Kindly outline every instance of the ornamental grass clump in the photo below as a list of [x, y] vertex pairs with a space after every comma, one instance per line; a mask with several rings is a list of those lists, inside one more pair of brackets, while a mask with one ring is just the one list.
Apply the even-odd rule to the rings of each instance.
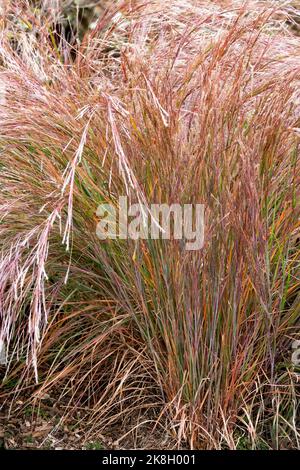
[[[52, 391], [69, 400], [69, 409], [78, 405], [89, 407], [91, 432], [99, 432], [115, 423], [122, 423], [126, 432], [143, 422], [168, 428], [180, 447], [218, 449], [299, 447], [297, 371], [292, 361], [292, 342], [299, 337], [300, 283], [300, 243], [299, 100], [300, 53], [298, 40], [286, 31], [280, 11], [266, 2], [208, 2], [193, 0], [124, 1], [106, 12], [80, 42], [63, 36], [64, 22], [57, 10], [37, 7], [24, 0], [6, 2], [1, 21], [0, 64], [0, 342], [4, 374], [2, 395], [12, 397], [4, 388], [8, 380], [17, 380], [13, 393], [30, 390], [34, 400]], [[120, 239], [99, 240], [96, 233], [98, 205], [106, 203], [117, 207], [119, 196], [127, 196], [132, 203], [204, 204], [204, 244], [202, 249], [188, 252], [180, 240]]]

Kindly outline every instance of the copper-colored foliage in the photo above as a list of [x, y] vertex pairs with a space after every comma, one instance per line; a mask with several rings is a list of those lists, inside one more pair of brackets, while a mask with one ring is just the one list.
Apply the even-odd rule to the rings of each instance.
[[[89, 407], [91, 433], [121, 421], [126, 431], [138, 424], [137, 414], [167, 427], [179, 443], [198, 448], [262, 448], [297, 447], [299, 439], [296, 386], [297, 372], [291, 361], [291, 343], [299, 335], [300, 277], [300, 255], [299, 88], [300, 60], [299, 40], [286, 29], [285, 12], [265, 2], [208, 2], [196, 0], [126, 1], [114, 4], [79, 41], [65, 38], [59, 9], [34, 9], [26, 0], [8, 2], [1, 20], [0, 65], [0, 336], [6, 357], [5, 380], [18, 379], [14, 392], [39, 382], [34, 397], [59, 389], [73, 407], [79, 403]], [[203, 250], [188, 253], [177, 240], [110, 240], [102, 242], [96, 237], [97, 206], [105, 201], [116, 205], [118, 196], [128, 194], [133, 202], [198, 203], [205, 204], [205, 242]]]

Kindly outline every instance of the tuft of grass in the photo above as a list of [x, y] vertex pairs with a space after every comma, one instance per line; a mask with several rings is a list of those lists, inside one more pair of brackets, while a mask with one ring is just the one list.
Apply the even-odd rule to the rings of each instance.
[[90, 442], [86, 444], [85, 449], [88, 450], [103, 450], [103, 446], [101, 442], [99, 441], [92, 441], [94, 442]]
[[[265, 441], [270, 448], [299, 447], [298, 394], [291, 358], [291, 342], [299, 335], [300, 269], [299, 77], [300, 69], [298, 41], [285, 31], [282, 21], [277, 19], [278, 8], [268, 4], [233, 2], [227, 7], [216, 2], [180, 1], [121, 2], [105, 13], [80, 45], [71, 44], [61, 35], [53, 41], [53, 29], [59, 17], [58, 12], [34, 9], [29, 1], [7, 2], [0, 38], [0, 81], [3, 92], [0, 111], [0, 294], [1, 320], [0, 339], [7, 352], [6, 377], [19, 379], [14, 394], [24, 387], [35, 387], [33, 399], [44, 393], [59, 390], [59, 398], [70, 401], [66, 411], [80, 406], [90, 409], [90, 435], [121, 422], [123, 432], [133, 431], [144, 418], [157, 427], [167, 422], [178, 443], [194, 448], [235, 449], [246, 443], [256, 450]], [[105, 202], [117, 205], [118, 196], [127, 194], [134, 203], [201, 203], [205, 205], [205, 245], [199, 252], [186, 252], [177, 240], [99, 240], [96, 235], [98, 204]]]

